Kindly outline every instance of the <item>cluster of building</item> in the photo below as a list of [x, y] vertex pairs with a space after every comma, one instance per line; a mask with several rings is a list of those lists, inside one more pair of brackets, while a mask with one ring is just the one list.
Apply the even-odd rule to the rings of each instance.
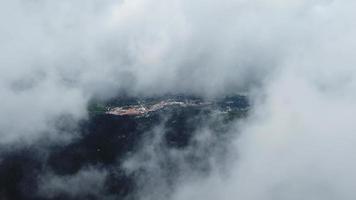
[[116, 107], [109, 109], [106, 113], [106, 114], [119, 115], [121, 116], [126, 115], [141, 115], [146, 114], [150, 112], [156, 111], [165, 107], [170, 106], [176, 105], [181, 106], [187, 106], [202, 105], [202, 103], [183, 102], [177, 101], [161, 101], [158, 103], [154, 104], [150, 106], [138, 105], [128, 106], [120, 107]]

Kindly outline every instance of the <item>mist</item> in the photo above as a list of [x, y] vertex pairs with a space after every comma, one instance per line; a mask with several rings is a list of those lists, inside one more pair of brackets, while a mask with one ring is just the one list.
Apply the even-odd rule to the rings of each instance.
[[[246, 91], [246, 86], [255, 83], [261, 72], [255, 68], [262, 68], [258, 63], [271, 63], [267, 48], [260, 49], [258, 42], [247, 40], [241, 44], [237, 43], [251, 34], [246, 32], [236, 39], [232, 34], [239, 32], [228, 15], [220, 15], [229, 5], [225, 5], [217, 10], [211, 10], [222, 19], [215, 19], [205, 25], [205, 17], [210, 17], [209, 8], [201, 15], [195, 12], [200, 4], [190, 6], [187, 2], [106, 1], [99, 4], [95, 1], [58, 2], [38, 1], [15, 1], [9, 2], [3, 1], [1, 7], [2, 18], [1, 77], [2, 114], [1, 121], [5, 138], [2, 143], [13, 142], [22, 137], [27, 141], [40, 137], [51, 127], [46, 127], [49, 121], [63, 114], [71, 115], [76, 120], [85, 117], [85, 104], [92, 98], [108, 98], [123, 92], [136, 95], [141, 94], [145, 95], [160, 94], [174, 91], [176, 93], [195, 93], [200, 95], [211, 96], [239, 91]], [[15, 127], [12, 122], [15, 118], [20, 122]], [[210, 38], [211, 30], [216, 36]], [[250, 50], [246, 51], [244, 46], [249, 46]], [[226, 12], [235, 13], [234, 9]]]
[[[167, 149], [160, 144], [160, 136], [167, 128], [157, 125], [156, 136], [143, 141], [141, 149], [128, 158], [123, 167], [129, 174], [139, 169], [145, 169], [145, 174], [137, 176], [137, 181], [143, 183], [135, 195], [135, 199], [170, 199], [175, 200], [198, 199], [275, 199], [293, 200], [298, 199], [355, 199], [354, 186], [356, 163], [354, 156], [356, 141], [353, 117], [356, 112], [356, 58], [353, 54], [356, 50], [355, 2], [348, 0], [316, 0], [312, 1], [296, 0], [208, 0], [204, 1], [172, 0], [132, 0], [76, 1], [15, 0], [0, 2], [0, 123], [1, 149], [14, 149], [29, 145], [44, 147], [75, 141], [77, 137], [77, 125], [88, 117], [87, 105], [93, 98], [106, 100], [118, 95], [147, 96], [171, 93], [185, 93], [211, 98], [232, 94], [247, 94], [251, 102], [249, 117], [235, 122], [227, 129], [228, 139], [220, 141], [211, 134], [211, 121], [207, 120], [204, 126], [196, 132], [197, 147], [161, 155]], [[82, 192], [91, 192], [88, 188], [67, 188], [65, 183], [77, 184], [82, 180], [90, 180], [97, 189], [92, 192], [101, 197], [111, 199], [103, 194], [100, 185], [108, 174], [105, 170], [88, 167], [72, 177], [56, 177], [47, 172], [40, 179], [44, 186], [40, 186], [41, 192], [50, 197], [58, 190], [66, 192], [74, 196]], [[167, 173], [156, 165], [163, 160], [173, 159], [180, 170], [167, 188]], [[203, 174], [187, 161], [185, 157], [198, 152], [201, 157], [210, 159], [208, 172]], [[140, 158], [148, 149], [150, 160], [143, 162]], [[210, 154], [202, 153], [212, 144], [217, 144]], [[153, 173], [152, 182], [145, 182]]]

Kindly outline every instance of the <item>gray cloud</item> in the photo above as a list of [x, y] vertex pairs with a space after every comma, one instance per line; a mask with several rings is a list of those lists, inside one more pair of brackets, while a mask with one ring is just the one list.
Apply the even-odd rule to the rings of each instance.
[[353, 157], [353, 148], [356, 142], [354, 135], [353, 115], [355, 111], [355, 96], [353, 92], [355, 85], [355, 58], [351, 55], [355, 48], [353, 36], [355, 32], [352, 19], [353, 13], [351, 9], [355, 3], [349, 1], [326, 4], [306, 5], [310, 10], [303, 9], [295, 18], [291, 18], [290, 24], [298, 28], [300, 36], [294, 38], [301, 43], [296, 46], [291, 47], [290, 52], [278, 71], [273, 74], [265, 83], [262, 90], [258, 90], [254, 100], [253, 112], [241, 129], [242, 135], [235, 140], [235, 147], [231, 147], [232, 155], [238, 156], [238, 160], [231, 165], [228, 177], [223, 176], [219, 173], [189, 184], [183, 183], [172, 199], [325, 199], [354, 199], [353, 184], [355, 163]]
[[77, 173], [73, 175], [61, 176], [50, 174], [50, 173], [42, 175], [40, 178], [41, 179], [39, 187], [39, 195], [50, 198], [54, 197], [61, 194], [64, 195], [68, 195], [72, 198], [81, 198], [87, 196], [88, 199], [89, 196], [98, 197], [102, 196], [104, 188], [103, 189], [105, 178], [106, 180], [107, 172], [104, 170], [97, 169], [92, 167], [93, 168], [86, 168], [81, 170]]
[[143, 0], [121, 1], [59, 1], [18, 1], [0, 2], [1, 45], [0, 50], [0, 94], [1, 98], [0, 111], [1, 143], [13, 143], [21, 140], [32, 141], [50, 134], [57, 137], [50, 122], [63, 115], [71, 115], [75, 121], [86, 117], [86, 103], [92, 97], [108, 98], [123, 90], [135, 94], [156, 94], [174, 91], [214, 96], [233, 92], [250, 91], [254, 102], [253, 112], [240, 130], [241, 136], [234, 138], [236, 145], [231, 146], [229, 155], [238, 157], [238, 161], [232, 162], [228, 171], [229, 178], [216, 173], [206, 178], [184, 181], [175, 188], [171, 199], [354, 199], [354, 169], [353, 152], [355, 144], [353, 117], [355, 111], [355, 55], [355, 15], [353, 9], [356, 5], [352, 0], [334, 1], [260, 0], [184, 1]]
[[[171, 2], [157, 1], [104, 1], [99, 4], [95, 1], [71, 1], [51, 2], [38, 0], [34, 1], [24, 1], [1, 2], [1, 24], [3, 24], [1, 34], [1, 79], [2, 113], [1, 120], [3, 143], [13, 142], [20, 138], [32, 138], [41, 137], [51, 127], [47, 127], [48, 121], [62, 114], [74, 115], [74, 118], [79, 119], [85, 116], [85, 104], [92, 97], [108, 98], [115, 95], [122, 90], [134, 94], [158, 94], [168, 92], [185, 92], [206, 95], [215, 95], [229, 92], [246, 91], [246, 85], [250, 85], [260, 79], [267, 69], [275, 64], [278, 57], [271, 53], [265, 44], [275, 42], [258, 33], [258, 24], [248, 26], [247, 22], [256, 18], [240, 13], [241, 17], [235, 16], [236, 10], [230, 8], [230, 3], [226, 2], [215, 8], [215, 1], [209, 1], [206, 7], [200, 12], [196, 12], [200, 4], [177, 1]], [[237, 1], [232, 3], [240, 12], [244, 11], [244, 2]], [[18, 124], [11, 123], [16, 119]]]

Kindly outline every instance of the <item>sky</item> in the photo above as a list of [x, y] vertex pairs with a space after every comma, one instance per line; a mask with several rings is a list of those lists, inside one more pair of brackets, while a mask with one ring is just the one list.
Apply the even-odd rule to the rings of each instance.
[[[233, 132], [226, 162], [229, 167], [224, 173], [214, 169], [207, 177], [187, 178], [183, 175], [171, 194], [171, 200], [202, 199], [288, 200], [307, 199], [355, 199], [354, 186], [356, 163], [354, 154], [356, 139], [353, 117], [356, 112], [356, 56], [355, 2], [351, 0], [197, 0], [103, 0], [48, 1], [44, 0], [2, 0], [0, 4], [0, 126], [1, 146], [14, 148], [26, 145], [44, 145], [69, 142], [76, 137], [75, 131], [58, 128], [58, 119], [69, 119], [71, 127], [87, 117], [87, 104], [92, 99], [105, 99], [125, 93], [132, 95], [152, 95], [172, 92], [200, 95], [209, 98], [234, 93], [247, 94], [252, 102], [250, 114]], [[99, 179], [104, 172], [90, 167], [69, 180], [74, 183], [87, 174], [92, 174]], [[139, 199], [160, 199], [154, 194], [144, 194]]]

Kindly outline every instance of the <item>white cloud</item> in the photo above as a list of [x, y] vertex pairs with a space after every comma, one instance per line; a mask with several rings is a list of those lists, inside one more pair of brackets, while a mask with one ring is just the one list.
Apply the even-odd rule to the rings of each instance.
[[107, 172], [103, 170], [92, 168], [85, 168], [73, 175], [60, 176], [54, 175], [49, 173], [41, 176], [40, 179], [41, 179], [39, 187], [39, 194], [45, 197], [52, 198], [56, 196], [61, 194], [65, 194], [72, 198], [81, 198], [90, 195], [97, 197], [103, 195], [104, 188], [104, 184], [107, 174]]
[[131, 92], [148, 94], [170, 92], [188, 92], [213, 96], [231, 92], [250, 91], [256, 92], [253, 114], [241, 130], [242, 136], [237, 139], [237, 147], [231, 147], [232, 155], [239, 154], [239, 161], [232, 164], [229, 170], [230, 178], [222, 178], [217, 175], [178, 188], [172, 199], [354, 199], [353, 188], [355, 163], [353, 157], [355, 143], [353, 117], [356, 110], [355, 87], [356, 62], [354, 54], [356, 48], [354, 2], [350, 0], [332, 1], [303, 1], [221, 0], [195, 1], [181, 0], [168, 1], [156, 0], [106, 1], [99, 3], [95, 1], [23, 1], [0, 2], [1, 43], [0, 52], [0, 122], [2, 143], [12, 143], [27, 137], [34, 141], [54, 128], [47, 123], [62, 115], [70, 115], [77, 119], [85, 117], [85, 103], [93, 96], [108, 97], [123, 89]]

